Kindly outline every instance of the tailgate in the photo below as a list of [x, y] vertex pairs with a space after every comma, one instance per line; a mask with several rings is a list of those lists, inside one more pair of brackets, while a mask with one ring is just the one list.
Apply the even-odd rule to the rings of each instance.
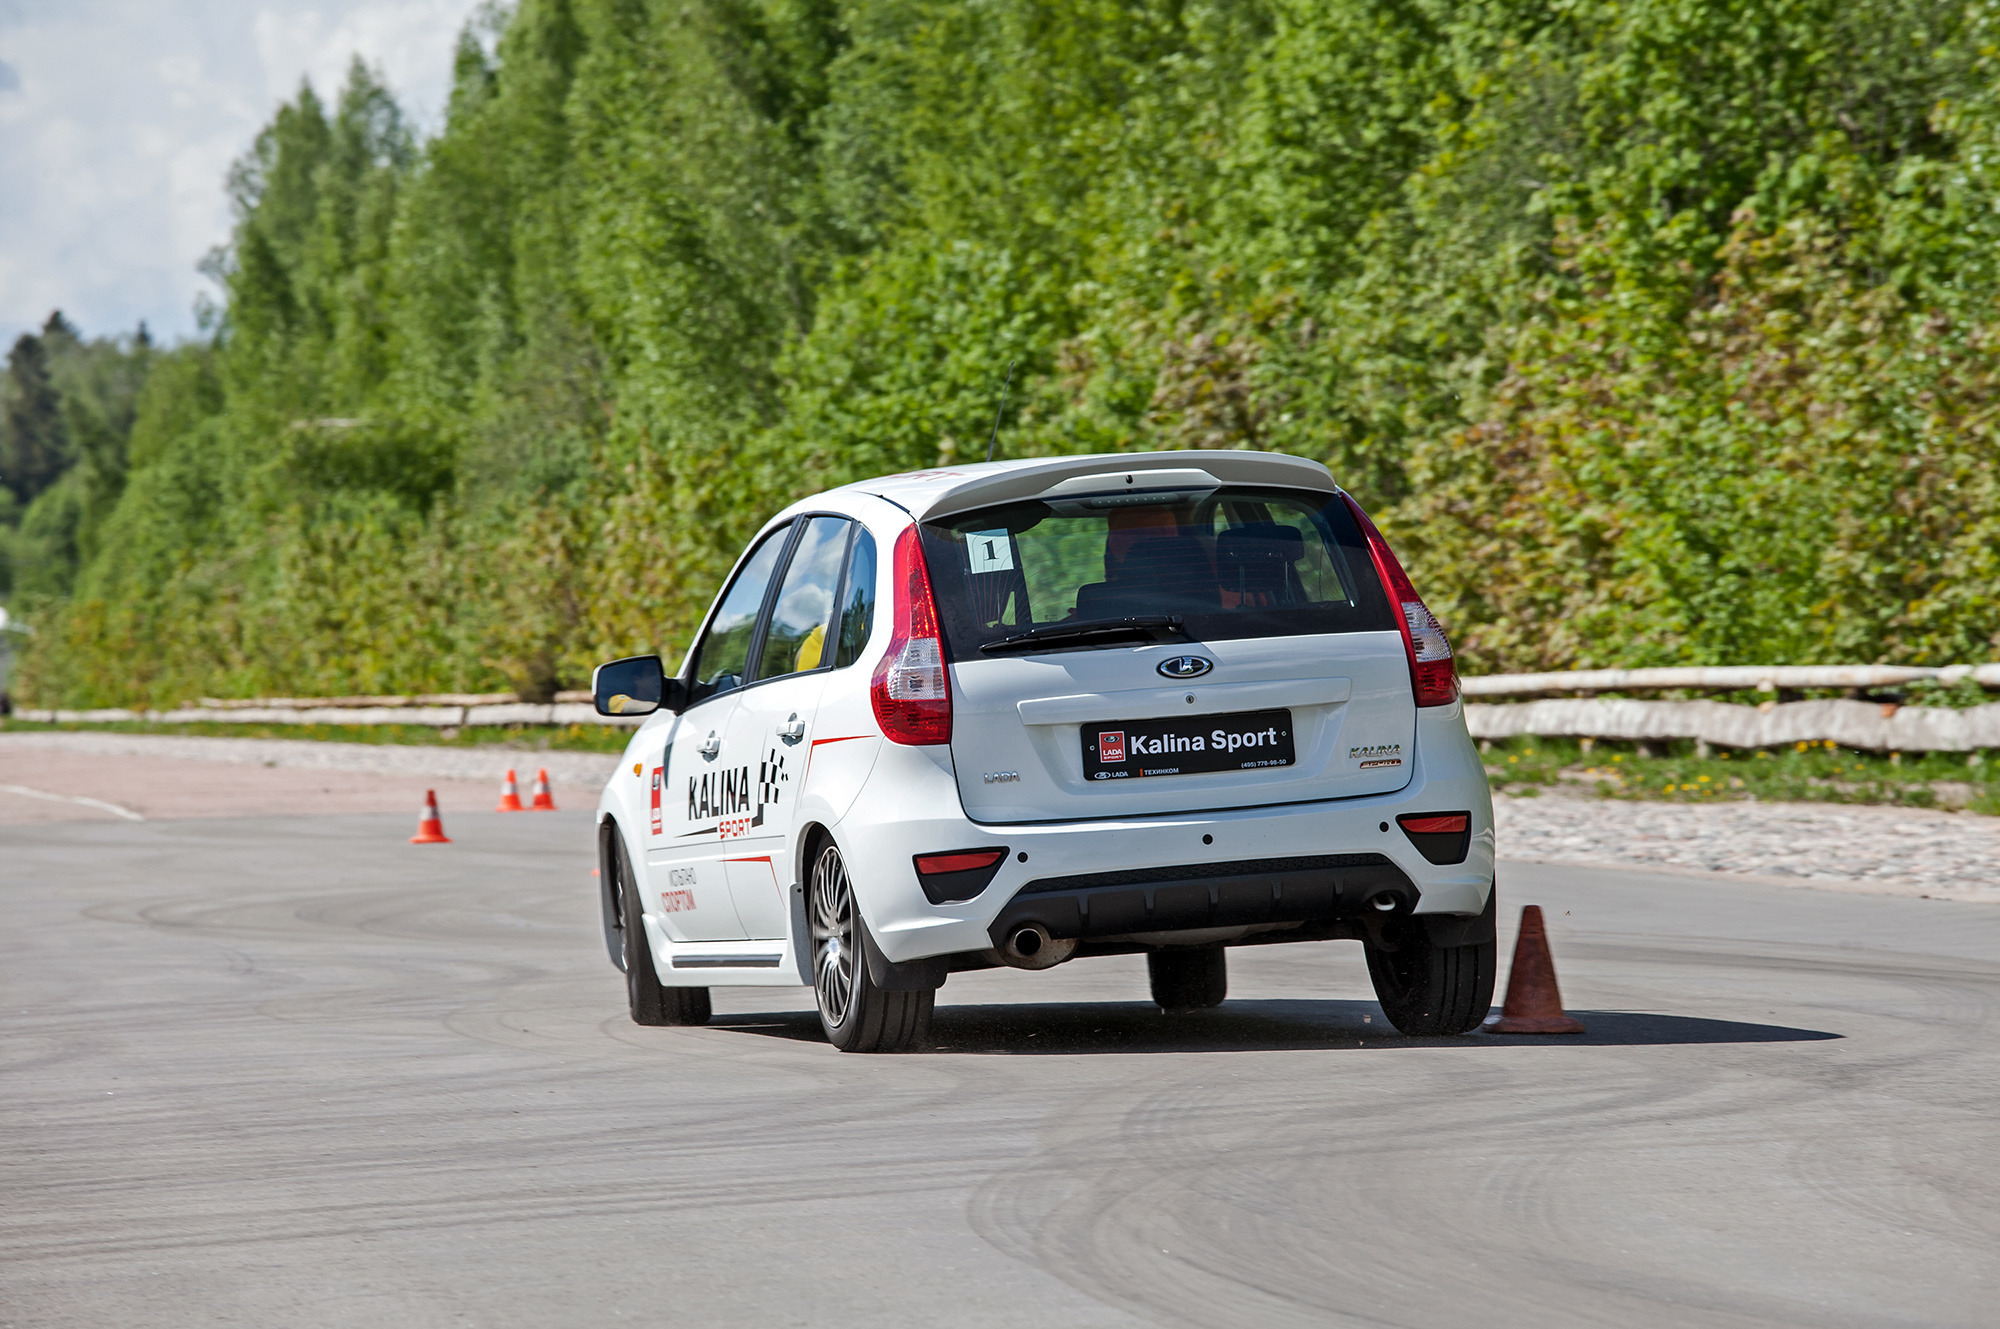
[[[987, 822], [1099, 819], [1393, 793], [1407, 784], [1412, 771], [1415, 711], [1406, 652], [1400, 632], [1382, 631], [1199, 643], [1174, 643], [963, 660], [952, 664], [953, 757], [963, 805], [972, 819]], [[1227, 717], [1246, 717], [1273, 746], [1290, 739], [1283, 765], [1247, 760], [1217, 771], [1211, 740], [1240, 730]], [[1125, 721], [1151, 741], [1189, 754], [1188, 761], [1125, 762], [1115, 741]], [[1192, 652], [1214, 661], [1212, 672], [1178, 683], [1157, 673], [1159, 663]], [[1085, 733], [1121, 764], [1111, 767], [1084, 759]], [[1110, 771], [1128, 771], [1136, 778], [1105, 778]]]

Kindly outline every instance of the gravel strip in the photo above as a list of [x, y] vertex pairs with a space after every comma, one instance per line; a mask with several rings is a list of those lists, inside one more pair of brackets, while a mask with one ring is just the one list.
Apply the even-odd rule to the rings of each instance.
[[0, 746], [17, 754], [23, 749], [51, 749], [108, 756], [130, 755], [302, 769], [343, 771], [437, 779], [491, 781], [496, 789], [508, 768], [516, 769], [525, 798], [537, 768], [547, 768], [555, 788], [594, 797], [621, 762], [612, 754], [530, 750], [495, 746], [467, 748], [243, 738], [127, 734], [112, 732], [71, 731], [36, 733], [0, 733]]
[[1704, 805], [1654, 803], [1548, 795], [1532, 798], [1494, 796], [1500, 857], [1535, 862], [1587, 863], [1755, 877], [1762, 880], [1829, 889], [2000, 903], [2000, 818], [1914, 809], [1741, 801]]

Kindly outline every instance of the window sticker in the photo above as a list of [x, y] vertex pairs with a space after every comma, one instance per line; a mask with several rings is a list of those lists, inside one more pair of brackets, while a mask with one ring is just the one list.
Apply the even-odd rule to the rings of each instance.
[[975, 574], [1008, 571], [1015, 567], [1009, 533], [1003, 530], [971, 532], [965, 536], [970, 571]]

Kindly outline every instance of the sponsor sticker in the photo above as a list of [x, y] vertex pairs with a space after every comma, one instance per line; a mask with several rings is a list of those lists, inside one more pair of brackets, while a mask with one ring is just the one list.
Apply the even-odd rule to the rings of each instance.
[[663, 834], [662, 802], [663, 767], [654, 767], [652, 774], [650, 796], [650, 819], [651, 833], [656, 836]]
[[661, 899], [662, 912], [670, 913], [696, 910], [693, 893], [687, 890], [671, 890], [662, 892]]
[[1150, 721], [1127, 720], [1115, 729], [1081, 726], [1085, 777], [1096, 781], [1226, 771], [1243, 771], [1294, 765], [1295, 757], [1289, 711], [1273, 710], [1191, 718], [1176, 717]]

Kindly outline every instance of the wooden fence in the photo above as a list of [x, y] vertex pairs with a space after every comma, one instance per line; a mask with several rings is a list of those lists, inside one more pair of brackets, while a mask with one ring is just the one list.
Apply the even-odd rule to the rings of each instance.
[[[1893, 689], [1921, 682], [1950, 685], [1968, 681], [2000, 691], [2000, 664], [1930, 668], [1894, 666], [1752, 666], [1581, 671], [1470, 677], [1462, 680], [1468, 729], [1479, 740], [1525, 735], [1651, 742], [1680, 739], [1741, 749], [1827, 741], [1851, 748], [1879, 751], [1973, 751], [2000, 747], [2000, 703], [1960, 709], [1855, 699], [1780, 701], [1776, 695], [1756, 707], [1705, 700], [1651, 700], [1595, 697], [1600, 692], [1689, 691], [1717, 692]], [[204, 699], [171, 709], [17, 710], [19, 719], [58, 723], [154, 722], [355, 725], [412, 724], [446, 728], [477, 726], [637, 725], [639, 718], [598, 716], [587, 692], [562, 692], [550, 702], [524, 702], [511, 693], [232, 700]], [[1509, 697], [1529, 699], [1495, 704], [1473, 699]]]

